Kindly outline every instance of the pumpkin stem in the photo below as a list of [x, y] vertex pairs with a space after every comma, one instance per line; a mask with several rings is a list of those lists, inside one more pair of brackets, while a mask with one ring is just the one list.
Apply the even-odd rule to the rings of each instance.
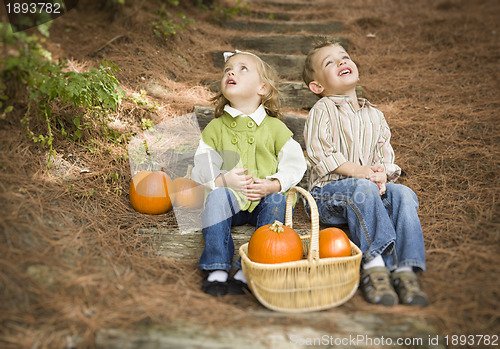
[[283, 223], [277, 220], [275, 220], [270, 226], [269, 228], [270, 230], [275, 232], [280, 233], [284, 231], [283, 224]]

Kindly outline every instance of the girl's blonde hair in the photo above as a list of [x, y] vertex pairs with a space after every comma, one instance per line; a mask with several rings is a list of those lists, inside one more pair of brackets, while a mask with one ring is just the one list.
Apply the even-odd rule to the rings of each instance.
[[[262, 96], [262, 104], [266, 111], [267, 115], [281, 119], [282, 117], [280, 110], [281, 106], [278, 87], [279, 81], [278, 75], [275, 69], [265, 62], [259, 57], [251, 53], [243, 52], [237, 52], [233, 56], [244, 54], [254, 56], [257, 62], [257, 69], [261, 79], [265, 83], [268, 88], [268, 91], [266, 95]], [[212, 100], [215, 105], [215, 111], [214, 115], [216, 118], [222, 116], [224, 112], [224, 106], [230, 102], [220, 91]]]

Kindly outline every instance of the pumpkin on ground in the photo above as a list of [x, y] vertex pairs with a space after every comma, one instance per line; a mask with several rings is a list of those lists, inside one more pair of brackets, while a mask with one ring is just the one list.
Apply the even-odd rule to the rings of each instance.
[[172, 207], [172, 201], [169, 193], [169, 189], [172, 189], [173, 183], [168, 175], [162, 171], [141, 171], [132, 179], [129, 190], [129, 195], [130, 201], [134, 209], [139, 212], [149, 214], [160, 214], [169, 211]]
[[336, 228], [327, 228], [319, 231], [319, 254], [320, 258], [337, 257], [344, 257], [351, 256], [352, 252], [351, 248], [350, 241], [344, 231], [340, 229]]
[[253, 233], [248, 245], [248, 258], [252, 261], [258, 263], [272, 264], [296, 261], [302, 259], [303, 255], [303, 244], [297, 232], [291, 228], [278, 221], [274, 221], [274, 223], [262, 226]]
[[192, 209], [196, 209], [202, 207], [204, 202], [204, 186], [192, 180], [187, 178], [180, 177], [173, 180], [173, 184], [175, 195], [174, 205]]

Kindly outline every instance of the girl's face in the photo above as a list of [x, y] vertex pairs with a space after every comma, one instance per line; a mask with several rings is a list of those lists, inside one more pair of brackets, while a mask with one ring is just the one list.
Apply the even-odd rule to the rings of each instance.
[[246, 104], [253, 104], [258, 103], [257, 106], [261, 103], [262, 96], [267, 92], [267, 88], [258, 71], [257, 58], [247, 54], [236, 54], [229, 58], [224, 67], [224, 74], [221, 83], [221, 90], [224, 96], [231, 102], [231, 106]]
[[[315, 75], [315, 80], [309, 84], [312, 91], [324, 96], [339, 94], [337, 95], [348, 95], [355, 87], [359, 79], [359, 73], [356, 64], [350, 58], [346, 51], [341, 46], [325, 46], [318, 51], [315, 55], [312, 62], [314, 67]], [[317, 89], [314, 91], [313, 88]]]

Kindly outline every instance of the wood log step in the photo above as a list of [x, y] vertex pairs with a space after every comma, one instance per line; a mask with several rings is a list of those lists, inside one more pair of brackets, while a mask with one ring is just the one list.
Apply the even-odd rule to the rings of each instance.
[[[204, 240], [201, 229], [193, 229], [189, 231], [181, 232], [177, 229], [151, 228], [143, 228], [138, 231], [139, 235], [146, 238], [151, 249], [160, 256], [182, 260], [198, 260], [203, 252], [204, 246]], [[231, 228], [231, 234], [235, 248], [233, 256], [233, 263], [239, 258], [239, 247], [245, 243], [249, 242], [250, 238], [255, 230], [255, 227], [250, 225], [243, 225], [241, 226], [235, 226]], [[311, 233], [306, 229], [294, 229], [301, 235]]]
[[[257, 36], [253, 36], [235, 37], [230, 40], [231, 45], [236, 49], [245, 50], [252, 50], [263, 53], [297, 54], [307, 54], [312, 47], [314, 43], [319, 37], [316, 35], [259, 35]], [[344, 37], [328, 37], [332, 40], [337, 41], [348, 51], [348, 40]]]
[[290, 108], [303, 109], [310, 110], [318, 100], [318, 96], [311, 92], [307, 86], [302, 82], [293, 82], [287, 81], [285, 82], [280, 82], [279, 87], [280, 94], [281, 100], [281, 106], [284, 108]]
[[256, 1], [253, 5], [265, 6], [266, 8], [273, 7], [279, 10], [280, 11], [291, 11], [302, 10], [306, 8], [309, 8], [314, 5], [313, 3], [304, 1], [300, 2], [287, 2], [271, 1], [268, 0], [264, 1]]
[[[294, 55], [272, 54], [261, 53], [255, 52], [255, 54], [276, 69], [280, 78], [284, 79], [297, 80], [301, 80], [302, 72], [305, 60], [305, 56], [301, 55]], [[212, 57], [214, 66], [221, 69], [224, 67], [224, 63], [223, 52], [219, 51], [212, 53]], [[241, 49], [236, 46], [237, 49]]]
[[[410, 339], [419, 345], [409, 346], [424, 349], [446, 349], [441, 340], [431, 343], [430, 339], [438, 339], [439, 333], [436, 326], [423, 317], [410, 317], [398, 312], [376, 314], [346, 311], [342, 308], [335, 308], [319, 312], [310, 312], [293, 314], [268, 310], [262, 306], [245, 308], [246, 316], [256, 319], [261, 319], [266, 325], [259, 328], [239, 324], [217, 329], [214, 333], [214, 328], [186, 323], [181, 321], [168, 323], [161, 327], [155, 326], [145, 326], [128, 329], [108, 328], [96, 330], [95, 340], [97, 348], [118, 349], [131, 349], [135, 348], [148, 349], [169, 348], [226, 349], [230, 348], [247, 349], [279, 349], [319, 347], [319, 339], [326, 348], [381, 348], [381, 346], [373, 346], [374, 342], [394, 343], [402, 339]], [[78, 336], [71, 336], [76, 348], [82, 346], [82, 338]], [[355, 345], [339, 345], [339, 343], [349, 343], [354, 340]], [[268, 323], [271, 316], [273, 323]]]
[[[176, 229], [148, 228], [139, 229], [139, 234], [148, 238], [149, 244], [156, 253], [161, 256], [183, 260], [196, 260], [200, 258], [204, 248], [204, 239], [200, 229], [193, 230], [186, 232], [180, 232]], [[232, 232], [232, 236], [235, 246], [234, 259], [239, 257], [237, 249], [243, 244], [249, 241], [252, 234], [255, 230], [255, 227], [247, 225], [233, 227]]]
[[325, 34], [325, 35], [339, 33], [342, 29], [342, 24], [336, 21], [330, 22], [296, 22], [260, 21], [230, 20], [225, 23], [226, 28], [234, 30], [253, 32], [280, 33], [300, 33]]
[[284, 12], [262, 11], [256, 10], [258, 11], [251, 11], [251, 14], [248, 16], [251, 18], [265, 20], [275, 20], [290, 21], [292, 18], [293, 14]]

